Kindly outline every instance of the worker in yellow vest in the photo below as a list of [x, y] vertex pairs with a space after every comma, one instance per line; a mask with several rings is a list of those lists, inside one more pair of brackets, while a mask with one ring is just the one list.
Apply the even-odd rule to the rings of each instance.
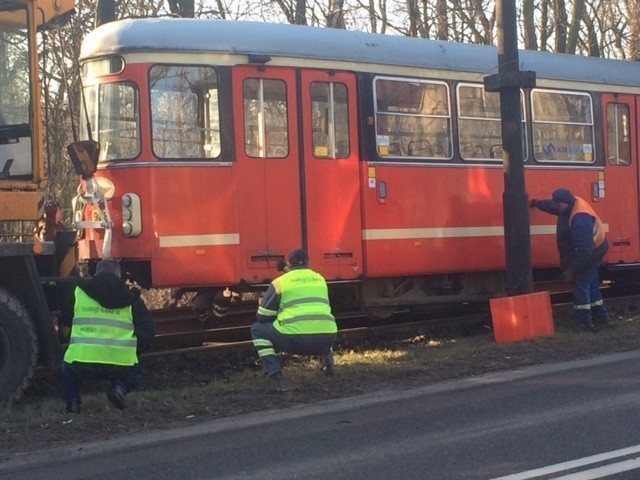
[[67, 413], [80, 413], [80, 383], [83, 378], [107, 379], [113, 382], [106, 398], [118, 409], [126, 408], [126, 394], [138, 386], [142, 378], [142, 372], [139, 366], [138, 354], [149, 347], [155, 335], [155, 324], [152, 316], [141, 298], [138, 290], [130, 288], [121, 277], [120, 264], [112, 260], [103, 260], [96, 266], [96, 275], [92, 278], [80, 280], [78, 285], [61, 308], [60, 322], [71, 327], [69, 342], [61, 368]]
[[608, 244], [603, 223], [588, 202], [564, 188], [553, 191], [551, 199], [541, 200], [531, 199], [530, 206], [558, 217], [556, 237], [562, 270], [562, 280], [571, 284], [573, 296], [573, 316], [581, 329], [597, 332], [596, 324], [602, 326], [608, 324], [610, 319], [601, 294], [598, 272], [608, 248]]
[[336, 339], [337, 327], [330, 305], [327, 283], [321, 275], [308, 267], [309, 259], [306, 250], [295, 250], [289, 255], [287, 272], [273, 281], [268, 288], [257, 311], [257, 321], [252, 327], [252, 339], [263, 365], [263, 369], [274, 386], [279, 385], [282, 378], [282, 366], [277, 356], [278, 350], [294, 354], [320, 356], [323, 362], [323, 369], [326, 375], [334, 375], [334, 364], [332, 347]]

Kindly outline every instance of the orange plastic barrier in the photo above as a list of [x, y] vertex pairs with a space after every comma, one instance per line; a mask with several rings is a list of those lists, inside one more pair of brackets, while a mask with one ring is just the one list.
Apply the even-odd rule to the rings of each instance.
[[532, 338], [550, 336], [554, 334], [554, 325], [549, 292], [537, 292], [529, 294], [491, 299], [490, 304], [495, 341], [501, 343], [514, 342]]

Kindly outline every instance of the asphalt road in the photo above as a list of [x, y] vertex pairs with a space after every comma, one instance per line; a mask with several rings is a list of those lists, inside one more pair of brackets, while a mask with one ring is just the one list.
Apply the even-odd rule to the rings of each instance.
[[640, 479], [640, 351], [598, 357], [590, 360], [535, 367], [443, 383], [407, 391], [393, 391], [210, 422], [192, 427], [55, 450], [40, 456], [0, 464], [0, 479], [25, 479], [192, 479], [333, 479], [407, 479], [512, 480], [543, 479], [582, 480], [602, 478], [619, 479]]

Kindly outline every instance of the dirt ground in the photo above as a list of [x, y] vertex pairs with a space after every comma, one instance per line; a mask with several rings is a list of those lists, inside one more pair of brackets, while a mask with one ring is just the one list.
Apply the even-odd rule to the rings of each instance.
[[24, 455], [56, 445], [73, 444], [190, 424], [262, 410], [315, 402], [387, 389], [405, 389], [449, 379], [463, 378], [490, 372], [536, 364], [563, 361], [640, 348], [640, 317], [637, 305], [628, 305], [612, 311], [612, 324], [597, 333], [577, 331], [569, 317], [556, 315], [554, 336], [508, 344], [496, 344], [490, 330], [483, 326], [460, 332], [417, 332], [409, 338], [372, 338], [357, 345], [341, 344], [336, 351], [337, 374], [326, 378], [319, 370], [319, 364], [315, 359], [285, 356], [286, 391], [271, 392], [252, 351], [222, 355], [200, 354], [145, 359], [142, 363], [146, 376], [142, 389], [129, 395], [129, 407], [122, 411], [114, 409], [105, 398], [106, 384], [89, 381], [83, 388], [82, 414], [74, 415], [64, 413], [59, 378], [41, 375], [23, 401], [9, 409], [0, 412], [0, 460]]

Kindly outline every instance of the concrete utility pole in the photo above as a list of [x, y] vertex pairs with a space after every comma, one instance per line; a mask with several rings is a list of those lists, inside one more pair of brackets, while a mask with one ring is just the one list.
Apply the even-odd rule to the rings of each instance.
[[505, 189], [503, 195], [503, 207], [506, 265], [506, 289], [508, 295], [519, 295], [533, 292], [528, 194], [525, 190], [522, 135], [522, 118], [520, 88], [535, 87], [535, 72], [530, 71], [520, 72], [517, 37], [515, 0], [496, 0], [499, 73], [484, 78], [485, 91], [500, 92], [504, 175]]

